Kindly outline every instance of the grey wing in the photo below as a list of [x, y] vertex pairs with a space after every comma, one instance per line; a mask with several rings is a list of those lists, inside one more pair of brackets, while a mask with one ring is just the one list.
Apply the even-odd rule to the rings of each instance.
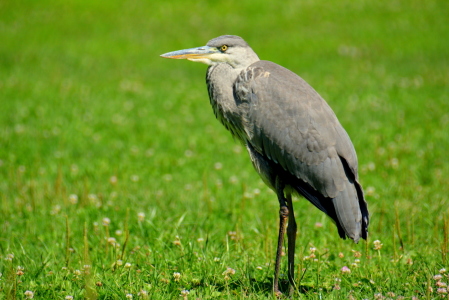
[[[333, 204], [337, 218], [347, 235], [356, 240], [360, 234], [353, 234], [353, 232], [363, 232], [360, 226], [367, 227], [368, 223], [368, 215], [361, 188], [357, 181], [357, 157], [353, 146], [346, 132], [340, 124], [332, 110], [313, 88], [293, 72], [273, 63], [265, 61], [260, 61], [250, 66], [240, 74], [234, 86], [234, 91], [241, 114], [243, 130], [246, 136], [246, 141], [257, 152], [272, 161], [280, 165], [283, 169], [309, 185], [322, 196], [319, 200], [303, 192], [301, 193], [320, 209], [328, 213], [325, 208], [329, 203], [323, 203], [327, 197]], [[364, 221], [362, 225], [362, 214]]]

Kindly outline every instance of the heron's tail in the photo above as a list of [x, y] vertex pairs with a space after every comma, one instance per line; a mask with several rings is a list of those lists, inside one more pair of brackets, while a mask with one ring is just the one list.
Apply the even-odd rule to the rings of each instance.
[[363, 191], [360, 185], [357, 181], [354, 181], [350, 180], [345, 181], [344, 188], [332, 201], [335, 211], [336, 221], [340, 236], [343, 238], [347, 236], [357, 243], [360, 238], [366, 239], [367, 237], [369, 220], [369, 215], [366, 202], [364, 198]]
[[309, 185], [301, 181], [297, 181], [295, 187], [296, 191], [307, 199], [319, 209], [328, 215], [336, 224], [340, 237], [344, 239], [348, 237], [357, 243], [360, 238], [366, 239], [367, 237], [369, 220], [369, 214], [361, 185], [355, 180], [353, 176], [344, 181], [344, 187], [342, 191], [338, 193], [336, 197], [332, 198], [324, 197]]

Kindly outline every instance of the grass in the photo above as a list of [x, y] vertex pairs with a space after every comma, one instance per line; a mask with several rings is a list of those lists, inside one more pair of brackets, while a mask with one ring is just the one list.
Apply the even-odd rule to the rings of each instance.
[[[325, 216], [303, 199], [294, 200], [298, 224], [297, 269], [297, 299], [432, 299], [441, 297], [448, 272], [442, 271], [442, 280], [433, 277], [448, 266], [449, 205], [447, 179], [449, 175], [448, 148], [449, 102], [448, 1], [333, 1], [306, 1], [262, 2], [256, 6], [250, 1], [200, 2], [173, 1], [156, 3], [140, 1], [112, 2], [72, 0], [62, 2], [46, 0], [35, 2], [22, 0], [0, 2], [0, 299], [37, 299], [127, 299], [129, 293], [135, 299], [271, 299], [277, 223], [278, 203], [253, 170], [244, 148], [237, 144], [213, 116], [204, 82], [205, 66], [186, 62], [163, 60], [157, 55], [174, 50], [203, 45], [208, 39], [224, 34], [242, 35], [262, 58], [274, 61], [302, 75], [329, 103], [350, 135], [358, 152], [360, 177], [366, 193], [372, 218], [369, 241], [356, 244], [338, 239], [336, 228]], [[376, 239], [381, 241], [382, 249], [374, 250]], [[281, 267], [285, 281], [286, 263]], [[341, 272], [345, 265], [351, 272]]]

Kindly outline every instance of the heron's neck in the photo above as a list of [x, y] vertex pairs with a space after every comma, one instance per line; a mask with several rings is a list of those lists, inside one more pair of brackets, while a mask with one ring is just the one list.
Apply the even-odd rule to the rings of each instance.
[[240, 138], [240, 136], [235, 129], [238, 125], [240, 118], [238, 114], [238, 109], [234, 98], [233, 87], [236, 80], [243, 68], [236, 69], [227, 64], [218, 64], [209, 67], [207, 73], [206, 80], [208, 88], [209, 96], [212, 107], [217, 118], [234, 136]]

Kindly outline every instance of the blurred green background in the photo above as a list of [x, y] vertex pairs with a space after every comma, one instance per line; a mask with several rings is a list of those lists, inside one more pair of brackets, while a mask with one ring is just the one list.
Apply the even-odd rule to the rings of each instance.
[[[94, 232], [89, 240], [92, 264], [99, 266], [94, 275], [104, 282], [113, 277], [105, 266], [116, 260], [116, 255], [96, 250], [96, 243], [103, 244], [110, 233], [94, 231], [104, 216], [112, 219], [111, 230], [129, 230], [128, 249], [137, 246], [161, 253], [161, 261], [144, 258], [131, 260], [143, 270], [150, 264], [157, 280], [176, 265], [192, 278], [183, 284], [193, 290], [196, 277], [211, 283], [224, 270], [202, 270], [202, 265], [182, 265], [180, 255], [175, 250], [167, 252], [176, 236], [188, 240], [207, 239], [210, 246], [204, 255], [212, 257], [226, 252], [227, 231], [236, 231], [246, 242], [235, 254], [222, 259], [221, 267], [234, 263], [248, 268], [271, 261], [274, 257], [278, 204], [275, 196], [261, 183], [245, 151], [215, 119], [210, 107], [205, 82], [206, 65], [163, 59], [158, 55], [171, 51], [205, 45], [209, 39], [225, 34], [239, 35], [247, 41], [261, 58], [283, 65], [303, 77], [326, 99], [351, 137], [359, 157], [360, 180], [365, 189], [372, 217], [370, 232], [372, 239], [381, 239], [392, 258], [400, 251], [405, 258], [428, 252], [427, 271], [445, 265], [445, 219], [448, 213], [448, 198], [449, 50], [449, 1], [422, 1], [233, 1], [45, 1], [0, 1], [0, 248], [0, 272], [10, 275], [7, 254], [15, 253], [14, 266], [23, 265], [30, 270], [15, 290], [11, 288], [18, 278], [9, 276], [0, 285], [10, 295], [34, 288], [38, 296], [61, 297], [70, 289], [80, 297], [87, 296], [71, 285], [57, 289], [45, 288], [47, 267], [56, 273], [64, 264], [70, 270], [83, 262], [82, 255], [71, 259], [66, 250], [69, 246], [77, 253], [83, 253], [83, 227]], [[301, 252], [311, 243], [322, 248], [338, 245], [349, 251], [354, 245], [339, 240], [333, 224], [302, 198], [296, 204]], [[174, 297], [179, 294], [178, 287], [160, 287], [154, 283], [153, 297]], [[99, 288], [97, 292], [104, 297], [124, 297], [124, 289], [107, 290]], [[139, 284], [122, 283], [131, 291], [137, 291], [149, 281], [142, 278]], [[270, 282], [272, 273], [270, 265], [257, 281]], [[145, 222], [138, 221], [138, 212], [145, 212]], [[197, 287], [197, 296], [211, 295]], [[318, 232], [314, 225], [324, 223], [324, 230]], [[247, 262], [239, 262], [242, 255], [249, 255]], [[382, 281], [385, 273], [379, 272], [377, 281]], [[57, 282], [65, 282], [57, 272]], [[267, 288], [259, 290], [265, 296]]]

